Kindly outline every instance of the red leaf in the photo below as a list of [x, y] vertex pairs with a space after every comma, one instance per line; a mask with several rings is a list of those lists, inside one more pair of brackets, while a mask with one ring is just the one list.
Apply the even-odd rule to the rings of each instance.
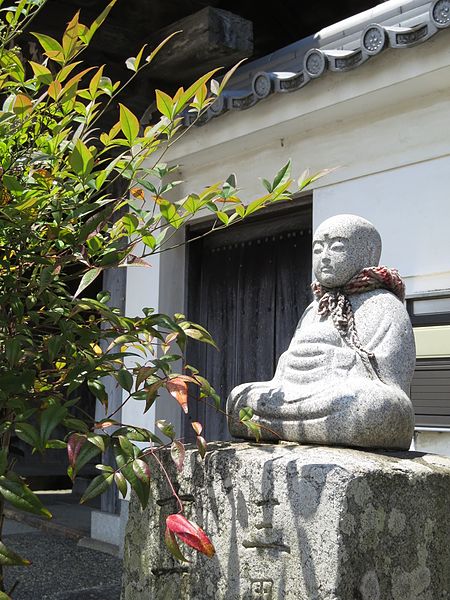
[[175, 398], [182, 408], [185, 413], [188, 413], [188, 401], [187, 403], [188, 395], [188, 389], [187, 385], [185, 381], [179, 377], [175, 377], [167, 381], [166, 387], [170, 394]]
[[67, 444], [67, 448], [68, 456], [69, 463], [72, 468], [74, 467], [78, 456], [83, 446], [87, 441], [86, 437], [77, 433], [74, 433], [69, 436]]
[[215, 548], [210, 540], [203, 530], [197, 525], [189, 521], [182, 514], [174, 514], [168, 516], [166, 520], [167, 529], [172, 533], [178, 536], [180, 540], [193, 548], [209, 557], [215, 556]]

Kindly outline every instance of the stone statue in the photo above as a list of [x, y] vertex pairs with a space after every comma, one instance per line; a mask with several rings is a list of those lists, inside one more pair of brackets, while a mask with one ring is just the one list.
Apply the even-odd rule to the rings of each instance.
[[261, 425], [261, 439], [267, 441], [282, 440], [316, 444], [389, 449], [409, 449], [414, 426], [413, 408], [408, 395], [415, 364], [415, 346], [411, 323], [403, 303], [404, 285], [396, 270], [378, 266], [381, 253], [381, 238], [374, 226], [363, 218], [352, 215], [338, 215], [323, 222], [315, 233], [313, 241], [313, 268], [316, 279], [312, 286], [315, 298], [301, 318], [289, 347], [280, 357], [274, 377], [271, 381], [242, 384], [233, 389], [227, 401], [230, 433], [235, 437], [253, 438], [246, 426], [238, 421], [241, 408], [249, 407], [253, 410], [254, 420]]

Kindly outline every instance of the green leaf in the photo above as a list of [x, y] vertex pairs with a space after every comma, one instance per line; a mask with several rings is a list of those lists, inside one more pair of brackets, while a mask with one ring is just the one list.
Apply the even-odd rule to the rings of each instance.
[[125, 498], [127, 494], [128, 488], [126, 480], [124, 476], [121, 472], [116, 472], [114, 475], [114, 480], [123, 498]]
[[89, 149], [82, 140], [78, 139], [72, 152], [69, 158], [69, 163], [75, 173], [84, 179], [90, 174], [93, 168], [94, 164], [94, 157]]
[[16, 422], [14, 428], [15, 426], [15, 433], [19, 439], [30, 445], [33, 448], [42, 449], [41, 444], [41, 440], [39, 434], [37, 430], [34, 426], [29, 423], [23, 422]]
[[98, 277], [102, 271], [102, 267], [96, 267], [91, 269], [84, 274], [78, 287], [73, 297], [75, 298], [86, 288]]
[[44, 507], [39, 499], [19, 478], [15, 477], [12, 473], [7, 473], [9, 474], [0, 476], [0, 493], [5, 499], [8, 502], [18, 509], [35, 514], [51, 518], [51, 513]]
[[6, 470], [8, 462], [8, 454], [6, 449], [2, 449], [1, 451], [0, 449], [0, 475], [4, 474]]
[[162, 91], [157, 88], [155, 91], [157, 107], [160, 113], [172, 120], [174, 113], [174, 104], [173, 100], [169, 95]]
[[244, 420], [246, 421], [242, 421], [247, 428], [254, 436], [256, 441], [259, 441], [261, 436], [261, 426], [253, 421], [249, 420]]
[[197, 324], [195, 328], [191, 327], [184, 330], [184, 332], [187, 336], [202, 342], [207, 343], [218, 349], [216, 344], [208, 332], [199, 326]]
[[335, 167], [327, 169], [323, 169], [314, 174], [311, 177], [307, 168], [298, 179], [298, 186], [300, 192], [305, 188], [312, 183], [325, 176], [331, 173], [340, 168], [341, 167]]
[[50, 361], [53, 362], [58, 355], [62, 347], [64, 340], [62, 336], [56, 336], [51, 337], [48, 341], [47, 349]]
[[47, 449], [66, 449], [67, 445], [65, 441], [55, 439], [51, 439], [46, 442], [45, 447]]
[[33, 384], [35, 379], [35, 373], [28, 370], [23, 370], [20, 378], [14, 373], [8, 373], [0, 376], [0, 391], [6, 392], [14, 394], [28, 391]]
[[4, 174], [2, 178], [2, 183], [5, 188], [10, 191], [17, 193], [22, 193], [25, 189], [22, 183], [20, 183], [18, 179], [14, 176], [8, 175], [9, 174]]
[[14, 367], [18, 361], [21, 355], [21, 340], [17, 338], [9, 339], [5, 340], [4, 345], [5, 343], [5, 355], [10, 367]]
[[118, 435], [117, 439], [118, 439], [121, 449], [128, 459], [136, 457], [135, 456], [135, 447], [126, 436], [120, 435]]
[[117, 436], [121, 435], [126, 436], [128, 440], [138, 441], [143, 442], [152, 442], [158, 445], [163, 445], [163, 442], [153, 433], [147, 429], [134, 426], [124, 426], [116, 431], [115, 433]]
[[168, 437], [173, 440], [174, 439], [176, 434], [175, 431], [174, 426], [169, 422], [163, 419], [159, 420], [157, 420], [155, 424], [162, 432], [162, 433]]
[[130, 146], [134, 145], [139, 132], [139, 122], [137, 118], [132, 111], [122, 104], [119, 104], [120, 108], [120, 123], [122, 131]]
[[106, 448], [106, 440], [109, 438], [107, 436], [103, 436], [98, 434], [90, 433], [87, 436], [88, 441], [92, 444], [99, 448], [101, 452], [105, 452]]
[[239, 412], [239, 418], [241, 422], [244, 422], [250, 420], [253, 416], [253, 410], [249, 407], [243, 407]]
[[80, 227], [78, 238], [81, 244], [85, 242], [85, 241], [102, 223], [107, 221], [111, 216], [113, 212], [113, 206], [110, 205], [97, 212], [88, 218], [84, 224]]
[[153, 235], [149, 234], [142, 237], [142, 241], [145, 245], [153, 250], [156, 246], [156, 241]]
[[71, 417], [66, 417], [63, 421], [64, 426], [68, 429], [78, 432], [86, 433], [90, 430], [89, 429], [86, 423], [80, 419], [75, 418]]
[[229, 221], [229, 216], [225, 213], [221, 211], [217, 211], [217, 213], [216, 214], [220, 221], [226, 225], [228, 225]]
[[53, 81], [53, 77], [51, 71], [45, 66], [41, 64], [31, 61], [28, 62], [32, 68], [34, 75], [39, 82], [45, 84], [49, 84]]
[[138, 372], [137, 374], [135, 388], [137, 390], [145, 380], [156, 373], [157, 369], [158, 368], [152, 367], [141, 367]]
[[81, 499], [79, 503], [84, 503], [89, 500], [92, 499], [105, 492], [108, 488], [114, 481], [114, 475], [110, 473], [102, 473], [94, 478], [86, 490]]
[[145, 485], [136, 475], [129, 461], [129, 457], [124, 453], [120, 446], [116, 444], [114, 447], [114, 452], [117, 464], [117, 465], [126, 479], [130, 484], [132, 488], [136, 493], [143, 509], [147, 506], [148, 502], [150, 489], [149, 485]]
[[149, 386], [145, 388], [146, 394], [146, 405], [144, 411], [144, 413], [148, 411], [151, 407], [157, 398], [159, 389], [161, 388], [164, 383], [164, 379], [153, 383]]
[[13, 106], [13, 112], [19, 116], [22, 116], [31, 111], [33, 107], [31, 101], [29, 97], [23, 94], [17, 94], [14, 101]]
[[64, 56], [63, 49], [59, 42], [53, 38], [47, 35], [39, 33], [32, 32], [32, 35], [37, 38], [40, 44], [45, 51], [48, 56], [57, 62], [60, 63], [64, 62]]
[[87, 384], [89, 389], [92, 393], [102, 404], [106, 405], [108, 399], [108, 395], [105, 388], [104, 384], [102, 382], [95, 380], [88, 380]]
[[101, 449], [96, 445], [89, 441], [84, 444], [79, 453], [76, 459], [74, 471], [75, 474], [79, 473], [83, 466], [90, 462], [92, 458], [96, 457], [97, 455], [101, 453]]
[[146, 58], [146, 62], [149, 63], [153, 60], [158, 53], [170, 40], [172, 38], [176, 35], [182, 32], [180, 31], [176, 31], [171, 34], [162, 41]]
[[195, 96], [199, 89], [210, 79], [214, 74], [220, 70], [220, 68], [215, 68], [199, 78], [183, 93], [177, 105], [177, 114], [181, 110], [190, 99]]
[[115, 377], [121, 387], [130, 393], [133, 386], [133, 377], [131, 373], [126, 369], [121, 369], [115, 373]]
[[263, 196], [253, 201], [246, 207], [245, 214], [246, 217], [255, 212], [261, 209], [266, 204], [270, 197], [271, 196]]
[[107, 6], [93, 22], [89, 28], [87, 33], [84, 34], [84, 42], [89, 43], [95, 33], [103, 23], [105, 21], [114, 5], [116, 4], [117, 0], [112, 0]]
[[246, 61], [247, 59], [245, 58], [241, 60], [228, 71], [223, 78], [219, 86], [211, 86], [211, 91], [216, 95], [220, 95], [227, 84], [229, 80], [242, 63]]
[[291, 160], [289, 160], [278, 172], [275, 177], [273, 183], [272, 190], [268, 190], [270, 191], [275, 190], [278, 186], [283, 184], [288, 180], [290, 176], [291, 164]]
[[167, 547], [173, 556], [178, 560], [182, 562], [189, 562], [184, 556], [181, 551], [177, 541], [174, 534], [170, 531], [168, 527], [166, 527], [165, 532], [165, 543]]
[[[4, 543], [0, 540], [0, 566], [26, 566], [32, 563], [30, 561], [22, 558], [16, 553], [6, 547]], [[3, 598], [10, 598], [5, 593]], [[2, 596], [0, 594], [0, 600], [2, 600]]]
[[125, 214], [121, 219], [121, 220], [124, 225], [127, 235], [129, 235], [133, 234], [136, 230], [139, 224], [139, 219], [133, 214]]
[[45, 445], [51, 434], [57, 425], [59, 425], [67, 414], [67, 409], [62, 406], [54, 405], [46, 409], [41, 413], [40, 422], [40, 436], [43, 444]]
[[272, 185], [268, 180], [263, 178], [262, 181], [263, 184], [267, 191], [270, 193], [272, 192]]

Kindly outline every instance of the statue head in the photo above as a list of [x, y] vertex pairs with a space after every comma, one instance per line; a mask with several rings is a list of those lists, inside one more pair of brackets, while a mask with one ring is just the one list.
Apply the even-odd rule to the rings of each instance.
[[324, 221], [316, 230], [313, 240], [313, 268], [315, 276], [322, 285], [329, 288], [335, 288], [343, 286], [354, 276], [364, 268], [378, 265], [381, 253], [381, 239], [379, 234], [372, 223], [361, 217], [349, 214], [344, 214], [332, 217]]

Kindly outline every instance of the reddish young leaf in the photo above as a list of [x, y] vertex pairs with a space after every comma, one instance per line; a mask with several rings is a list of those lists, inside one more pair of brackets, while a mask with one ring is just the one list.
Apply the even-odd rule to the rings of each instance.
[[132, 468], [135, 474], [143, 483], [148, 484], [150, 480], [151, 475], [149, 465], [144, 460], [136, 458], [132, 464]]
[[143, 201], [145, 200], [144, 190], [143, 192], [142, 188], [134, 187], [130, 189], [130, 193], [136, 198]]
[[185, 457], [185, 449], [184, 445], [181, 441], [177, 440], [172, 443], [171, 448], [171, 456], [176, 466], [178, 471], [181, 472], [183, 468]]
[[191, 425], [196, 434], [199, 435], [201, 434], [203, 428], [201, 424], [201, 423], [195, 421], [191, 423]]
[[68, 457], [69, 463], [72, 468], [74, 467], [78, 456], [83, 446], [87, 441], [86, 437], [77, 433], [74, 433], [69, 436], [67, 443], [67, 447]]
[[179, 377], [175, 377], [175, 378], [168, 380], [166, 384], [166, 387], [170, 394], [175, 398], [182, 408], [185, 413], [188, 413], [188, 401], [187, 403], [188, 395], [188, 387], [185, 381]]
[[166, 519], [166, 526], [169, 531], [177, 536], [180, 540], [193, 548], [209, 557], [215, 556], [215, 548], [210, 540], [203, 530], [197, 525], [189, 521], [182, 514], [171, 514]]
[[95, 423], [95, 429], [104, 429], [108, 428], [112, 426], [117, 426], [121, 424], [117, 421], [110, 419], [106, 419]]

